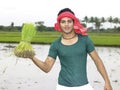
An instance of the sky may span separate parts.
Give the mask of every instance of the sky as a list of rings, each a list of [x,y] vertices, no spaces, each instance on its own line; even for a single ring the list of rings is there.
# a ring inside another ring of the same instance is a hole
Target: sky
[[[30,22],[44,21],[44,25],[49,26],[54,26],[54,24],[56,21],[57,15],[60,10],[67,7],[71,9],[79,19],[83,19],[85,16],[92,17],[90,16],[99,17],[105,17],[105,18],[110,16],[115,17],[116,17],[120,18],[120,14],[119,9],[120,9],[119,0],[0,0],[0,25],[4,25],[6,26],[11,24],[11,22],[14,22],[14,25],[22,25],[23,23]]]

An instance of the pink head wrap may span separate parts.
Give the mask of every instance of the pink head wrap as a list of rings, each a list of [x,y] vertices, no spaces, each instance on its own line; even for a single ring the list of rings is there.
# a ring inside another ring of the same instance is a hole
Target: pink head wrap
[[[54,28],[56,30],[60,32],[62,32],[62,30],[60,28],[60,19],[66,17],[70,18],[74,20],[74,29],[77,34],[82,34],[80,35],[86,36],[87,35],[86,31],[87,33],[87,29],[83,27],[79,20],[75,17],[76,16],[71,13],[67,11],[62,13],[57,17],[57,23],[55,23]]]

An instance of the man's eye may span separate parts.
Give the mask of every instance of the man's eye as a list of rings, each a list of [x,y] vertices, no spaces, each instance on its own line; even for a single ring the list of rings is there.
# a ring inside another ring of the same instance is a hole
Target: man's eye
[[[73,20],[68,20],[68,23],[71,23],[72,21]]]
[[[68,20],[68,21],[61,20],[60,23],[67,23],[65,22],[69,23],[72,23],[72,20]]]
[[[65,23],[65,21],[60,21],[60,23]]]

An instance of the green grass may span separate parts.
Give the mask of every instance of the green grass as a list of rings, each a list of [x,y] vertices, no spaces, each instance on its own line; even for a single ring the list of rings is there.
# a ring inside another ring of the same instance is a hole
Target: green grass
[[[49,44],[55,40],[59,37],[60,37],[61,33],[57,32],[37,32],[37,33],[33,39],[32,38],[32,43],[38,43],[45,44]],[[0,42],[2,43],[3,42],[16,43],[20,42],[21,38],[21,32],[0,32]]]
[[[55,40],[60,37],[61,33],[57,32],[37,32],[36,36],[33,38],[32,42],[35,43],[49,44]]]
[[[12,42],[10,43],[15,42],[19,42],[21,39],[21,33],[19,32],[0,32],[0,42]]]
[[[93,41],[96,46],[120,46],[120,33],[89,33],[89,35]]]
[[[91,38],[96,46],[119,46],[120,48],[120,33],[88,33],[88,34]],[[37,32],[36,36],[33,38],[32,43],[48,44],[49,44],[55,40],[59,37],[60,37],[61,33],[57,32]],[[21,32],[0,32],[0,42],[15,43],[16,43],[20,42],[21,38]]]

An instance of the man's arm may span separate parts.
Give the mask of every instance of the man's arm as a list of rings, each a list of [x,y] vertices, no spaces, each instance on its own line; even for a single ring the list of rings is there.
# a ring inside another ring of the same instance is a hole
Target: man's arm
[[[94,51],[93,51],[89,54],[94,62],[97,68],[97,69],[102,76],[105,82],[105,85],[104,90],[112,90],[112,89],[109,78],[108,77],[105,67],[101,59],[97,53],[95,49]]]
[[[43,71],[47,73],[50,71],[55,62],[55,60],[51,57],[48,56],[44,62],[40,60],[39,60],[35,57],[31,58],[31,59],[34,63],[36,65]]]

